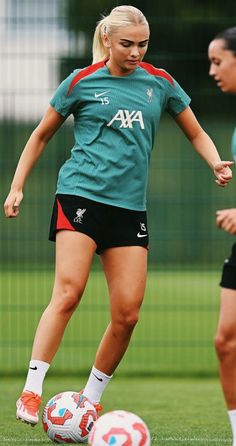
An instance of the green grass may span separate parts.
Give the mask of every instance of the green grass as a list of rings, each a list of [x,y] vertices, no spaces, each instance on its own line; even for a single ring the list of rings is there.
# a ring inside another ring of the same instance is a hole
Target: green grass
[[[217,321],[219,292],[218,286],[219,274],[214,272],[192,271],[149,271],[147,289],[139,323],[136,328],[130,347],[119,369],[119,373],[130,374],[156,374],[197,375],[216,374],[217,365],[213,344],[213,338]],[[50,271],[3,271],[0,276],[0,321],[2,334],[0,342],[0,373],[18,373],[27,368],[34,333],[40,316],[50,297],[54,274]],[[86,372],[92,363],[98,343],[109,319],[108,296],[106,283],[103,274],[98,271],[92,271],[82,303],[67,328],[63,342],[52,367],[52,371],[68,374]]]
[[[159,378],[121,378],[115,376],[105,392],[102,402],[106,411],[117,409],[122,409],[134,412],[143,418],[148,425],[151,433],[153,446],[170,446],[174,445],[193,446],[222,446],[231,444],[231,433],[219,383],[216,378],[207,379]],[[24,446],[30,444],[51,445],[40,424],[33,429],[29,426],[15,420],[15,401],[23,386],[23,378],[3,378],[0,384],[1,428],[0,433],[0,444],[5,446],[17,444]],[[43,404],[55,394],[63,390],[79,390],[85,383],[85,378],[56,378],[48,377],[45,382]]]

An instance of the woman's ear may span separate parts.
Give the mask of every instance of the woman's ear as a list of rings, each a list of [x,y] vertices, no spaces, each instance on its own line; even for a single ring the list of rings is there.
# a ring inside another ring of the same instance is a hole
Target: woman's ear
[[[110,48],[111,46],[110,40],[107,34],[104,34],[103,39],[103,43],[106,48]]]

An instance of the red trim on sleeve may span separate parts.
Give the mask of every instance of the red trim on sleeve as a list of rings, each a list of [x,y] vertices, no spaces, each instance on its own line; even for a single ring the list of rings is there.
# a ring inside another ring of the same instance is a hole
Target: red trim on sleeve
[[[59,230],[64,229],[71,230],[75,231],[75,229],[71,224],[65,215],[62,209],[60,202],[57,200],[58,211],[56,229]]]
[[[87,76],[88,76],[96,71],[100,68],[103,67],[106,61],[107,60],[103,60],[95,64],[89,66],[83,69],[78,73],[75,76],[71,82],[71,83],[67,92],[67,96],[69,96],[72,90],[77,83],[82,79]]]
[[[156,68],[152,65],[148,63],[142,62],[138,65],[140,65],[140,67],[145,69],[149,74],[162,77],[169,81],[173,86],[174,84],[173,78],[165,71],[166,70]]]

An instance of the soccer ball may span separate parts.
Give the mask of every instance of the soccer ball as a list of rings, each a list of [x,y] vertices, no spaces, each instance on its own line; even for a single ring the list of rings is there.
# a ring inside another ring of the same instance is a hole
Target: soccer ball
[[[122,410],[115,410],[102,415],[94,424],[89,436],[89,440],[88,441],[90,446],[105,446],[109,445],[116,446],[151,446],[151,441],[150,434],[147,426],[141,418],[133,413]]]
[[[43,411],[42,420],[44,430],[52,441],[56,443],[87,443],[89,434],[92,428],[94,423],[98,417],[95,407],[92,404],[81,392],[66,391],[56,395],[48,401]]]

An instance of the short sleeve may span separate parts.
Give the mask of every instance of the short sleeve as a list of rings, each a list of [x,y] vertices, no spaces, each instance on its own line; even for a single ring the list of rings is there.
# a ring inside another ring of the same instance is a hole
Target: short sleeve
[[[177,81],[172,78],[173,80],[173,84],[169,84],[169,86],[167,94],[167,98],[166,109],[170,114],[170,115],[174,117],[180,113],[188,107],[191,101],[190,97],[187,94],[178,83]]]
[[[72,81],[75,76],[80,70],[76,70],[68,76],[58,87],[50,101],[50,105],[61,115],[66,118],[75,110],[79,103],[79,97],[77,88],[73,88],[73,90],[69,93],[70,86]]]

